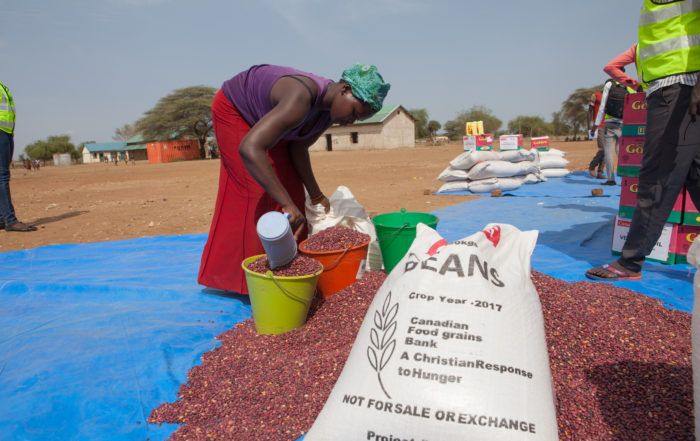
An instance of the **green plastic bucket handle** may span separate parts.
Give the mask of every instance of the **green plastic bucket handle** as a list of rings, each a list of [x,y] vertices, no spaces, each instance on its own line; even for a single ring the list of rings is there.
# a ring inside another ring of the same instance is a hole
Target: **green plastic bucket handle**
[[[398,234],[404,229],[409,226],[409,223],[404,223],[403,225],[391,234],[387,236],[382,239],[377,241],[379,243],[380,243],[388,239],[389,239]]]
[[[289,297],[306,305],[310,305],[312,299],[307,300],[300,297],[292,293],[282,286],[276,278],[272,272],[269,269],[265,275],[271,278],[280,290]]]

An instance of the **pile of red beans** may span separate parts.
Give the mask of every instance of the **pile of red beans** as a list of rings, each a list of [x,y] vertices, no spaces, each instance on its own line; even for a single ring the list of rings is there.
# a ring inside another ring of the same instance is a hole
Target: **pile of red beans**
[[[603,440],[694,440],[693,405],[689,314],[665,308],[660,301],[605,283],[579,282],[571,284],[533,271],[532,277],[541,299],[555,393],[560,440],[582,441]],[[309,429],[326,400],[343,366],[370,303],[386,276],[380,272],[368,272],[362,280],[326,299],[313,304],[307,325],[280,335],[258,335],[251,320],[245,321],[219,336],[222,346],[203,354],[203,363],[190,370],[187,383],[181,386],[176,402],[163,404],[152,412],[148,423],[175,423],[183,425],[172,434],[171,440],[208,440],[212,439],[294,441]]]
[[[362,245],[368,243],[371,239],[369,235],[343,226],[334,226],[325,229],[309,237],[303,245],[303,250],[315,252],[343,250],[347,248]]]
[[[265,274],[270,270],[275,276],[294,277],[309,275],[316,273],[322,269],[321,263],[314,259],[297,254],[290,263],[271,269],[269,263],[267,256],[263,256],[250,263],[247,267],[248,270],[256,273]]]

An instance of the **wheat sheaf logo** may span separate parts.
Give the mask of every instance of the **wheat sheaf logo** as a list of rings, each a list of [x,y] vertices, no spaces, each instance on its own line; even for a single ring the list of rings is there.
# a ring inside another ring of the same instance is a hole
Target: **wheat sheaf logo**
[[[369,362],[372,367],[377,373],[377,377],[380,385],[387,398],[391,399],[391,397],[384,387],[381,377],[381,372],[393,355],[396,345],[396,340],[393,338],[397,328],[397,324],[395,320],[399,306],[398,302],[392,305],[391,300],[391,292],[389,292],[380,311],[375,311],[374,316],[374,322],[370,332],[370,339],[371,343],[368,347],[367,354]]]

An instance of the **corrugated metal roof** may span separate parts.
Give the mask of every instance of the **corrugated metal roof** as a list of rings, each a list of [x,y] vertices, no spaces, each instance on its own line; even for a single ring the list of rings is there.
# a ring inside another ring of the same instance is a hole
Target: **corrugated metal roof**
[[[393,111],[399,107],[399,105],[395,105],[393,106],[384,106],[376,113],[370,118],[366,120],[362,121],[357,121],[352,124],[354,125],[371,124],[380,123],[384,121],[384,119],[388,117]]]
[[[104,143],[88,143],[83,146],[90,152],[118,151],[124,150],[128,143],[120,142],[108,142]]]

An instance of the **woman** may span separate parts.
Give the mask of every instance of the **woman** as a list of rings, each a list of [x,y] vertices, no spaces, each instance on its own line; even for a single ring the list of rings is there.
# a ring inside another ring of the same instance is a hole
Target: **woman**
[[[298,242],[306,237],[304,213],[305,188],[313,203],[330,207],[329,201],[320,190],[313,173],[308,149],[328,127],[334,124],[344,125],[368,118],[379,110],[390,87],[382,78],[375,66],[357,64],[343,73],[341,80],[337,82],[288,67],[269,65],[258,65],[240,73],[224,83],[212,102],[213,125],[221,156],[221,168],[216,206],[208,239],[203,252],[198,281],[205,286],[248,294],[244,273],[240,265],[245,258],[264,252],[256,231],[257,220],[268,211],[281,211],[290,215],[289,220]]]

